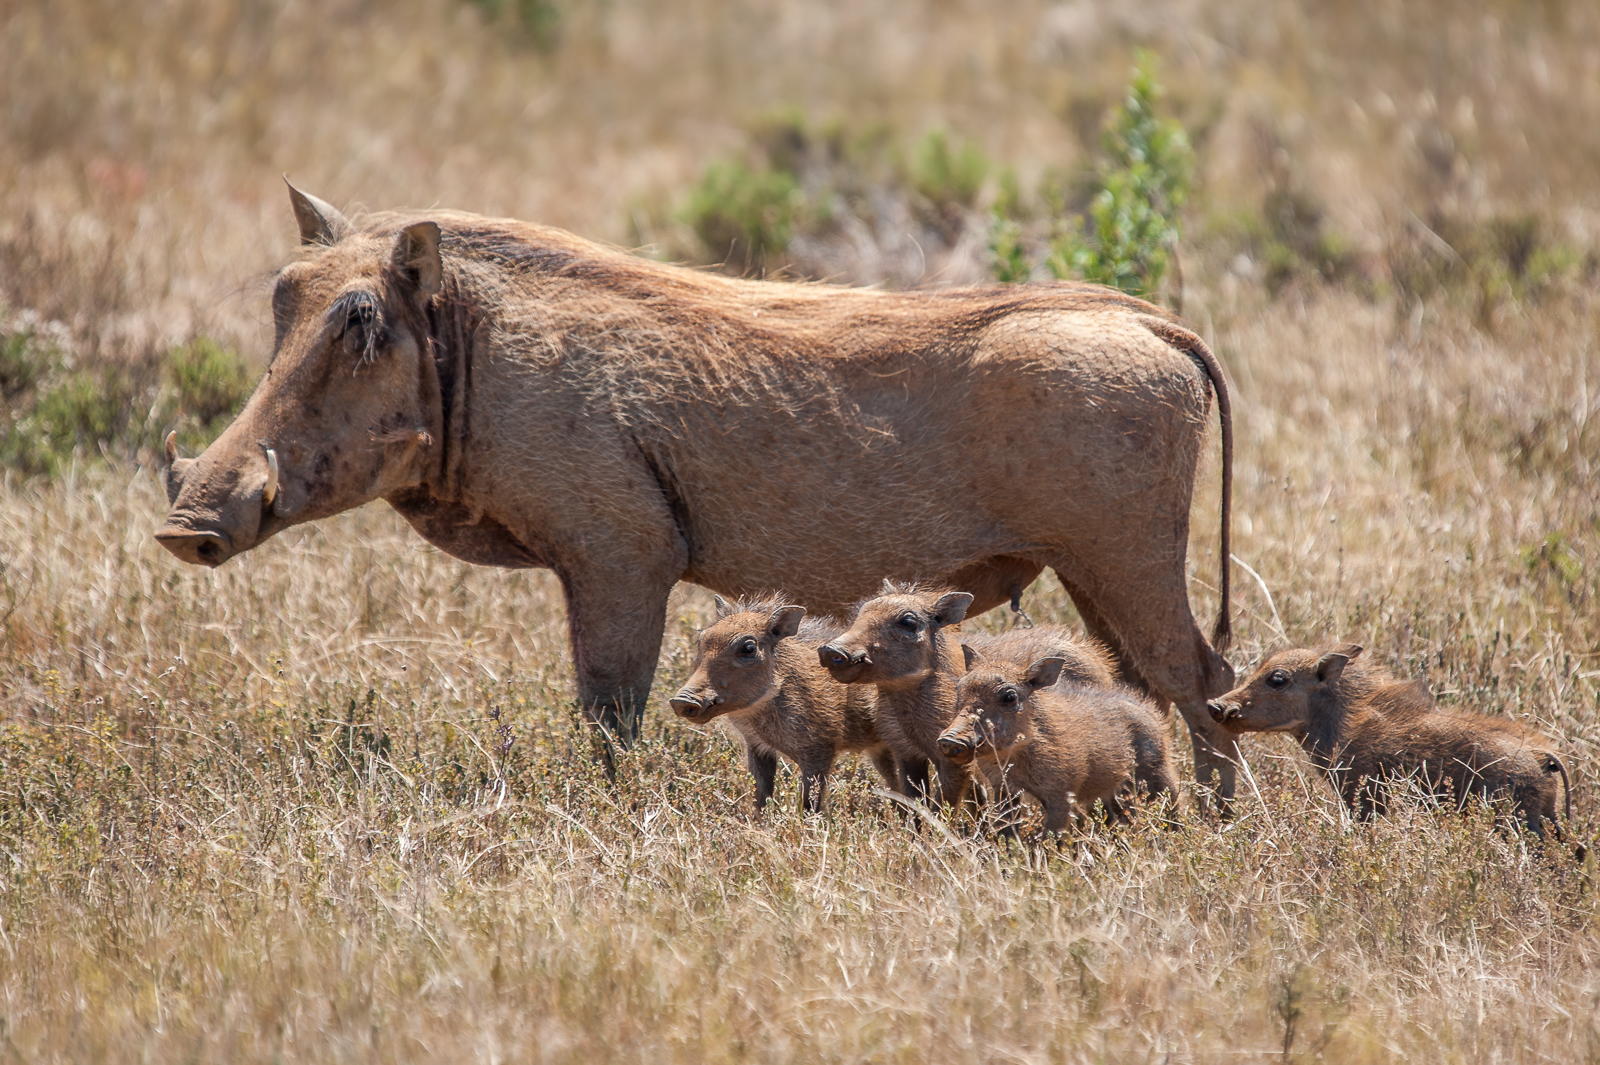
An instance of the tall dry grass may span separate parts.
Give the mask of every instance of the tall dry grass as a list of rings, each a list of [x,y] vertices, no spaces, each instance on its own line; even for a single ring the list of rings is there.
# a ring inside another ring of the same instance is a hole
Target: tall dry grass
[[[572,707],[559,588],[548,574],[480,570],[436,553],[379,505],[289,533],[213,572],[181,568],[151,542],[165,499],[152,470],[85,457],[55,480],[0,480],[0,1053],[21,1060],[1152,1060],[1525,1061],[1597,1057],[1600,978],[1595,869],[1490,824],[1412,807],[1376,825],[1352,826],[1285,739],[1254,739],[1237,821],[1094,836],[1061,852],[996,848],[963,823],[909,827],[859,767],[845,770],[826,818],[801,819],[787,774],[776,811],[757,819],[735,741],[676,722],[658,704],[682,676],[707,597],[688,587],[675,599],[646,737],[607,783]],[[1010,5],[952,3],[572,5],[552,56],[511,43],[470,4],[116,5],[71,1],[0,9],[0,301],[58,322],[76,359],[136,359],[198,332],[265,354],[263,280],[290,247],[278,170],[341,202],[453,206],[530,217],[625,241],[638,210],[662,218],[710,157],[739,147],[742,123],[780,104],[890,123],[910,137],[943,124],[1035,179],[1082,164],[1137,42],[1159,49],[1172,106],[1195,132],[1205,182],[1185,250],[1184,310],[1220,352],[1236,391],[1237,556],[1238,665],[1284,642],[1350,637],[1402,674],[1428,677],[1446,704],[1525,718],[1558,739],[1575,771],[1577,834],[1592,837],[1600,671],[1599,330],[1592,275],[1569,271],[1541,290],[1462,279],[1420,230],[1532,212],[1567,247],[1591,250],[1600,33],[1586,5],[1310,4]],[[1273,296],[1233,225],[1276,188],[1312,198],[1358,262],[1348,285],[1295,275]],[[1196,503],[1191,592],[1199,614],[1214,606],[1216,489]],[[1036,620],[1073,620],[1066,597],[1045,581],[1028,593]]]

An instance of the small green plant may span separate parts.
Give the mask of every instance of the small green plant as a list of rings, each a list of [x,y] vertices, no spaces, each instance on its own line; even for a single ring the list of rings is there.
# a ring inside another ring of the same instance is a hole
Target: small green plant
[[[954,147],[944,130],[933,130],[915,148],[908,176],[912,190],[921,202],[919,208],[949,241],[956,239],[964,227],[967,213],[973,208],[989,169],[989,163],[980,150],[970,142]]]
[[[1149,295],[1157,288],[1168,267],[1179,236],[1179,213],[1191,187],[1195,157],[1180,123],[1155,117],[1155,102],[1159,94],[1152,57],[1141,53],[1126,100],[1117,113],[1105,141],[1110,160],[1102,174],[1102,186],[1091,203],[1087,227],[1070,227],[1055,240],[1045,266],[1058,278],[1076,277],[1107,284],[1137,295]]]
[[[779,255],[786,249],[793,234],[797,212],[803,208],[803,195],[795,173],[773,168],[753,169],[735,161],[709,165],[700,181],[692,191],[683,216],[708,249],[728,262],[741,264],[746,271],[764,271],[768,257]]]
[[[968,142],[954,148],[944,130],[934,130],[927,134],[915,149],[911,173],[912,183],[916,192],[935,205],[952,205],[971,209],[989,169],[988,161],[975,145]]]
[[[33,331],[26,329],[0,336],[0,401],[9,402],[35,387],[49,368],[53,353],[47,346],[38,342]]]
[[[992,270],[996,279],[1002,283],[1024,282],[1030,279],[1032,270],[1022,243],[1022,229],[1019,223],[1001,215],[997,211],[990,228],[989,243]]]
[[[32,409],[14,422],[0,444],[0,461],[26,475],[55,474],[78,448],[92,454],[115,444],[128,426],[130,407],[128,389],[119,374],[73,371],[41,391]]]
[[[213,422],[236,411],[248,395],[250,382],[246,367],[241,357],[209,338],[200,337],[170,353],[167,365],[169,378],[177,393],[179,411],[195,419],[202,428],[210,428]]]
[[[547,54],[554,51],[559,44],[561,28],[564,18],[561,6],[551,0],[472,0],[494,21],[510,24],[539,51]]]

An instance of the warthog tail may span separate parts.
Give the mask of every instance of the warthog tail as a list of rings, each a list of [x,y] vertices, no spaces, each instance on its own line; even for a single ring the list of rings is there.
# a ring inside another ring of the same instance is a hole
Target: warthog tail
[[[1198,363],[1207,375],[1217,399],[1221,441],[1221,484],[1219,610],[1211,638],[1212,645],[1218,653],[1225,652],[1231,643],[1230,592],[1231,550],[1231,505],[1233,474],[1233,434],[1231,402],[1222,369],[1211,350],[1198,335],[1172,321],[1151,316],[1145,322],[1153,333],[1174,347],[1185,352]]]

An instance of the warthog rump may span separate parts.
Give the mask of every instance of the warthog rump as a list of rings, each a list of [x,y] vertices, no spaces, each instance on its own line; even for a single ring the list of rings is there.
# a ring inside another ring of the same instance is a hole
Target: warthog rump
[[[592,715],[625,739],[636,729],[658,659],[669,591],[681,579],[736,597],[779,587],[820,613],[840,614],[887,576],[945,581],[974,594],[976,611],[1004,602],[1049,566],[1060,576],[1093,634],[1116,653],[1125,677],[1178,704],[1196,735],[1202,776],[1220,765],[1231,791],[1231,740],[1205,714],[1205,699],[1231,687],[1233,672],[1196,627],[1187,598],[1185,565],[1191,497],[1213,391],[1221,414],[1223,453],[1222,609],[1214,638],[1225,643],[1231,425],[1221,372],[1205,345],[1163,310],[1109,289],[1074,283],[902,292],[739,280],[653,262],[546,227],[451,212],[372,215],[355,224],[324,202],[291,190],[304,248],[274,283],[275,356],[243,412],[200,457],[171,464],[171,512],[156,538],[183,561],[216,566],[290,526],[383,498],[441,550],[479,565],[553,568],[565,591],[579,696]]]

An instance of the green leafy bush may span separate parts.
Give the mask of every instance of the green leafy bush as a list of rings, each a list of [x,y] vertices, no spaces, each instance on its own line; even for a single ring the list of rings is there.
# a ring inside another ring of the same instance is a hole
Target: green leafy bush
[[[0,400],[7,403],[35,387],[48,368],[50,357],[49,348],[37,342],[32,330],[20,330],[0,336]]]
[[[551,0],[473,0],[485,12],[491,20],[508,25],[540,51],[547,54],[554,51],[559,44],[564,15],[561,6]]]
[[[972,210],[989,170],[989,163],[981,151],[969,142],[954,147],[946,131],[936,129],[928,133],[918,144],[913,154],[908,176],[911,189],[916,195],[921,212],[943,235],[947,241],[953,241],[963,229],[968,212]]]
[[[1105,145],[1110,159],[1101,176],[1101,188],[1092,199],[1087,226],[1071,226],[1054,241],[1045,265],[1058,278],[1076,277],[1107,284],[1139,296],[1152,294],[1164,276],[1179,236],[1179,213],[1193,183],[1194,155],[1185,132],[1178,122],[1155,117],[1155,102],[1159,92],[1151,57],[1141,54],[1129,91],[1106,136]]]
[[[204,428],[209,428],[217,419],[235,413],[249,393],[250,380],[242,358],[213,340],[202,336],[170,352],[167,372],[176,391],[179,412],[191,416]]]
[[[1032,272],[1022,241],[1022,228],[1019,223],[996,212],[990,231],[989,246],[991,265],[995,278],[1002,283],[1024,282],[1030,279]]]
[[[797,174],[788,170],[773,168],[751,168],[737,161],[710,164],[692,192],[683,216],[709,251],[729,262],[741,264],[746,271],[763,271],[768,258],[783,253],[793,235],[796,213],[805,206]]]
[[[53,476],[76,454],[89,460],[104,455],[155,462],[166,429],[175,428],[184,449],[200,449],[214,439],[248,395],[251,380],[241,357],[204,336],[172,350],[165,359],[149,358],[111,364],[99,360],[73,366],[56,347],[27,329],[0,332],[0,464],[25,476]]]

